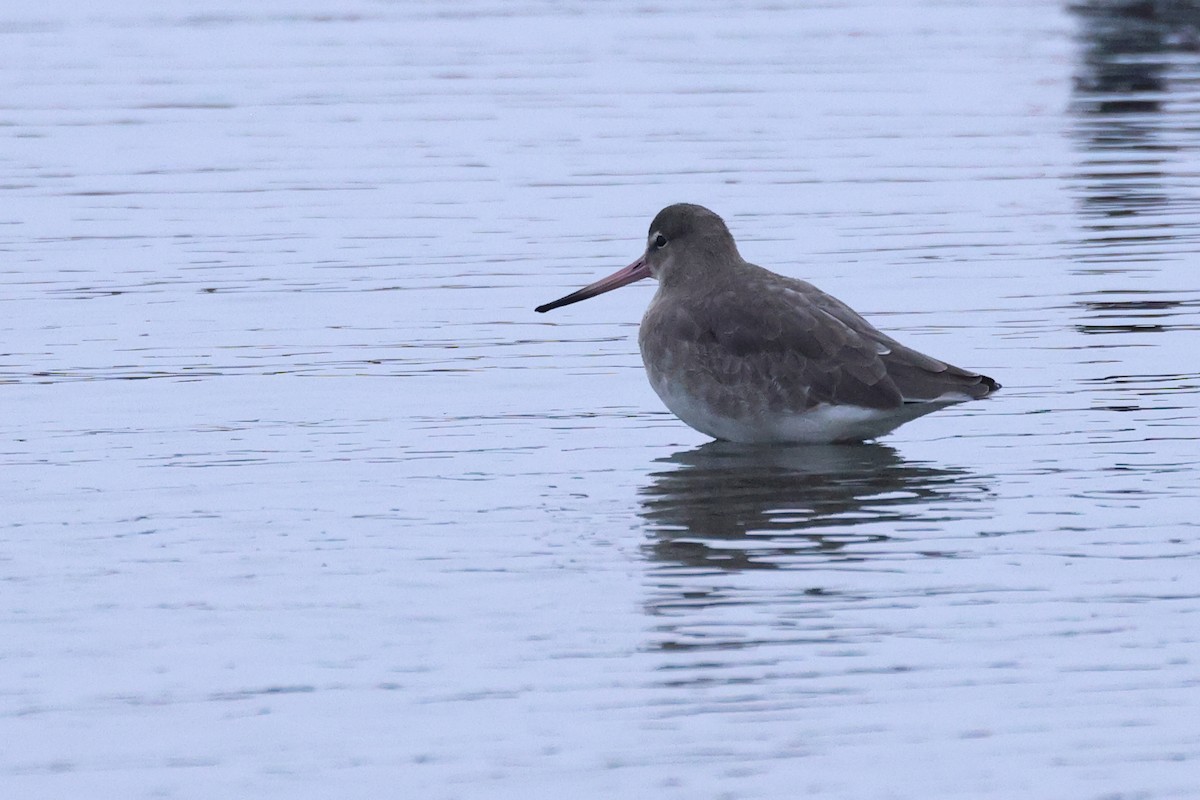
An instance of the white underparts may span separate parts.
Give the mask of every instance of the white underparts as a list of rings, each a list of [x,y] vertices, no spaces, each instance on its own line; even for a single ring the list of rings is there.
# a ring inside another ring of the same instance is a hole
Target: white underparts
[[[746,443],[803,443],[820,444],[869,440],[886,434],[900,425],[953,403],[969,399],[965,396],[948,395],[935,401],[907,403],[893,409],[877,409],[858,406],[820,404],[808,410],[776,412],[764,411],[733,417],[715,410],[707,403],[668,381],[656,381],[651,375],[651,385],[670,411],[691,427],[717,439]]]

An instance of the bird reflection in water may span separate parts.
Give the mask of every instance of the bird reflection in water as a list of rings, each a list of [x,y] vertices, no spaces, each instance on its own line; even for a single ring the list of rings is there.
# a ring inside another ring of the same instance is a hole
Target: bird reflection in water
[[[1200,126],[1200,108],[1194,100],[1200,90],[1200,4],[1170,0],[1084,0],[1069,6],[1078,23],[1079,59],[1071,103],[1079,160],[1076,177],[1083,233],[1074,252],[1088,283],[1077,295],[1076,331],[1096,339],[1084,346],[1109,350],[1100,362],[1106,372],[1087,381],[1087,389],[1101,394],[1096,407],[1118,412],[1173,411],[1177,403],[1168,397],[1194,394],[1199,375],[1184,357],[1147,357],[1144,347],[1181,349],[1200,326],[1200,295],[1192,278],[1200,221],[1195,185],[1195,132]],[[1137,346],[1140,355],[1123,360],[1114,356],[1114,348]],[[1157,362],[1181,367],[1147,367]]]
[[[893,448],[879,444],[779,447],[761,448],[717,441],[661,459],[665,466],[641,492],[641,512],[650,537],[644,549],[651,566],[645,612],[656,619],[650,649],[709,653],[772,644],[810,644],[849,640],[865,634],[861,622],[845,623],[836,610],[846,603],[856,606],[867,597],[847,595],[846,570],[879,570],[887,562],[905,558],[942,556],[947,528],[966,527],[969,536],[978,532],[969,517],[985,518],[991,512],[990,491],[980,477],[967,471],[904,460]],[[675,666],[708,666],[705,662],[673,662]],[[923,535],[933,531],[942,544],[934,545]]]
[[[1124,232],[1116,218],[1158,214],[1189,198],[1187,176],[1178,174],[1179,165],[1189,163],[1178,155],[1192,143],[1177,133],[1187,127],[1190,110],[1185,97],[1196,89],[1195,54],[1200,51],[1200,9],[1193,4],[1140,0],[1096,0],[1071,5],[1079,23],[1080,67],[1076,75],[1071,107],[1076,119],[1076,138],[1082,146],[1083,158],[1079,172],[1085,213],[1094,218],[1092,231],[1098,245],[1141,244],[1145,247],[1171,239],[1171,220],[1152,219],[1154,229]],[[1182,189],[1177,196],[1170,188]]]
[[[797,558],[857,560],[870,557],[870,545],[887,541],[892,524],[911,522],[933,525],[947,518],[946,504],[979,497],[987,492],[964,471],[904,461],[893,448],[881,444],[780,447],[762,448],[722,442],[713,442],[660,460],[671,467],[652,474],[653,482],[642,490],[641,513],[653,537],[648,546],[649,558],[666,565],[721,570],[771,569],[795,565]]]
[[[1117,272],[1172,256],[1185,256],[1195,232],[1193,177],[1187,152],[1194,149],[1195,102],[1188,102],[1200,86],[1200,6],[1157,0],[1092,0],[1070,6],[1079,23],[1080,58],[1071,103],[1080,155],[1077,177],[1085,235],[1076,256],[1094,269]]]

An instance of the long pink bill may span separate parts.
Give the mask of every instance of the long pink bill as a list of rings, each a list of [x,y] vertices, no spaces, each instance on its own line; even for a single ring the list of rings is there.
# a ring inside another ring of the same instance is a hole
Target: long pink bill
[[[583,288],[554,301],[537,307],[535,311],[541,313],[581,301],[618,288],[650,276],[650,270],[644,256],[624,268]]]

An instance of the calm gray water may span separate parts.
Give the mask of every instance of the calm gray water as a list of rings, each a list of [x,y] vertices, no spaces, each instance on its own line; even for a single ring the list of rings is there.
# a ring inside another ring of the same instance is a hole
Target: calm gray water
[[[948,798],[1129,800],[1200,797],[1200,157],[1200,14],[1188,5],[1022,2],[656,4],[571,2],[37,2],[9,0],[0,16],[0,793],[11,798]],[[653,287],[646,283],[543,317],[531,309],[634,259],[655,211],[673,201],[703,202],[726,217],[748,259],[823,286],[911,345],[1001,380],[999,396],[920,419],[874,445],[751,451],[708,443],[664,410],[643,377],[634,332]]]

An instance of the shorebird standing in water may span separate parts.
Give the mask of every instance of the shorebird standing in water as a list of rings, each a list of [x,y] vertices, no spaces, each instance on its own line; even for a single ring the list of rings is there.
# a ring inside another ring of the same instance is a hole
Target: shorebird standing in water
[[[639,345],[650,383],[665,405],[686,424],[716,439],[747,443],[818,443],[853,442],[876,438],[909,421],[952,404],[985,397],[1001,388],[995,380],[919,353],[887,336],[842,302],[806,282],[773,273],[743,260],[723,219],[699,205],[675,204],[663,209],[650,225],[646,253],[624,269],[535,310],[543,312],[584,300],[650,276],[660,283],[639,327]]]

